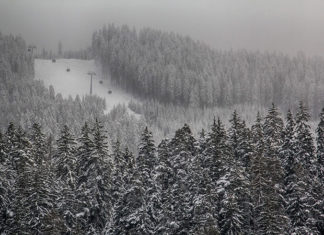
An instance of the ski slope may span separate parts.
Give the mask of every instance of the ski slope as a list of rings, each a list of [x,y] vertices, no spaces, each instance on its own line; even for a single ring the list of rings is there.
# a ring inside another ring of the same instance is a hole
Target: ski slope
[[[35,59],[35,79],[43,81],[46,87],[53,86],[56,93],[61,93],[63,97],[67,98],[71,95],[74,99],[77,94],[81,97],[90,93],[90,77],[87,73],[91,71],[97,74],[93,77],[92,88],[92,94],[100,97],[106,99],[106,113],[110,111],[115,106],[118,104],[124,104],[127,106],[128,102],[134,98],[122,90],[111,85],[111,80],[102,78],[100,67],[96,65],[94,60],[61,59],[57,59],[54,64],[51,60]],[[70,72],[66,72],[67,68],[70,68]],[[108,94],[108,90],[113,93]],[[103,84],[99,84],[101,80]]]

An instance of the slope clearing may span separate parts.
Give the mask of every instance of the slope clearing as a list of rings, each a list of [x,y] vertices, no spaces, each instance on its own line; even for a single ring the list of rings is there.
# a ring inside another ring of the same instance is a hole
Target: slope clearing
[[[117,87],[111,85],[110,79],[103,79],[100,67],[96,65],[94,60],[63,59],[57,59],[55,63],[51,60],[37,59],[35,61],[35,79],[43,81],[46,87],[52,85],[56,93],[61,93],[63,97],[67,98],[69,96],[75,97],[77,94],[81,97],[90,94],[90,77],[87,73],[91,71],[97,74],[93,77],[92,90],[92,94],[100,97],[106,99],[106,112],[108,112],[115,106],[119,104],[123,104],[127,105],[130,100],[134,99],[133,97]],[[67,72],[68,67],[71,71]]]

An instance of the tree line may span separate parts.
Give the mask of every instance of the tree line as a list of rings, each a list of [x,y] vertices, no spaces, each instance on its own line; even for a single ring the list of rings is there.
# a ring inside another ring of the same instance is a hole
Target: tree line
[[[258,114],[254,124],[249,128],[235,110],[231,116],[229,129],[224,128],[222,120],[215,118],[207,130],[202,130],[198,137],[194,137],[188,124],[177,130],[172,139],[165,139],[155,146],[152,133],[144,127],[136,155],[126,148],[122,148],[118,140],[108,147],[106,131],[100,121],[96,120],[91,124],[85,123],[76,138],[67,125],[62,126],[59,136],[54,143],[43,133],[40,125],[36,123],[27,131],[11,123],[6,132],[0,135],[0,204],[1,212],[0,223],[1,233],[36,234],[230,234],[324,234],[324,191],[324,108],[321,113],[315,139],[312,134],[308,122],[310,116],[305,105],[301,102],[295,116],[289,110],[284,122],[276,106],[272,105],[264,119]]]

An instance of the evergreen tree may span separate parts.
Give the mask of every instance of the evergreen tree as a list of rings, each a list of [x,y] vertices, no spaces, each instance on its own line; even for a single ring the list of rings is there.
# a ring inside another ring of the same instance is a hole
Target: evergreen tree
[[[0,164],[3,164],[5,161],[6,156],[5,149],[6,146],[5,145],[4,138],[2,133],[0,130]]]
[[[295,161],[292,165],[289,166],[289,174],[286,178],[286,200],[287,206],[286,211],[290,218],[292,227],[292,232],[295,232],[297,234],[311,234],[312,230],[307,225],[307,221],[311,216],[310,209],[309,200],[311,196],[310,192],[308,192],[308,184],[304,181],[305,177],[305,171],[300,163]]]
[[[282,141],[282,132],[284,125],[279,112],[277,108],[273,103],[272,106],[268,111],[268,113],[265,118],[263,128],[265,143],[265,152],[267,157],[273,157],[278,156],[280,145],[281,147]]]
[[[88,227],[88,218],[89,212],[88,199],[88,195],[84,192],[87,190],[88,170],[88,166],[93,150],[93,142],[91,138],[91,131],[86,121],[84,125],[81,129],[81,134],[78,139],[79,145],[76,152],[77,156],[77,184],[76,191],[77,189],[76,195],[78,202],[77,210],[78,214],[76,216],[77,220],[76,222],[78,227],[83,231],[87,231]]]
[[[113,147],[113,151],[112,155],[113,161],[112,180],[113,183],[112,188],[112,192],[113,202],[115,202],[119,200],[122,193],[124,189],[122,188],[125,186],[123,180],[124,180],[124,176],[126,172],[127,168],[127,162],[121,150],[120,143],[118,139],[114,144]]]
[[[223,163],[226,169],[223,174],[217,182],[216,188],[218,193],[219,203],[219,227],[222,234],[239,234],[244,232],[247,233],[251,233],[251,225],[250,225],[252,217],[251,196],[249,191],[250,185],[249,178],[245,168],[243,164],[239,159],[235,159],[234,154],[230,154],[226,159],[225,158]]]
[[[297,143],[296,150],[296,156],[297,160],[301,162],[301,163],[305,169],[306,170],[313,174],[317,171],[314,169],[315,157],[315,149],[313,139],[311,132],[311,128],[309,124],[308,123],[310,116],[307,107],[304,106],[303,102],[299,102],[299,109],[296,116],[296,139]]]
[[[216,200],[216,195],[215,190],[212,186],[212,183],[209,176],[208,168],[203,168],[200,163],[204,161],[203,160],[204,154],[197,151],[194,157],[190,167],[191,175],[194,184],[191,190],[191,194],[193,194],[194,201],[193,206],[193,213],[192,222],[194,225],[192,231],[194,233],[200,233],[203,231],[214,228],[217,228],[217,220],[215,216],[215,210],[216,206],[214,203]]]
[[[255,123],[251,128],[252,136],[252,144],[254,157],[256,155],[260,156],[264,154],[264,148],[265,148],[263,127],[262,120],[260,113],[258,111]]]
[[[290,167],[294,165],[296,160],[295,158],[296,154],[296,141],[295,122],[293,116],[290,110],[288,110],[285,127],[283,131],[283,141],[282,145],[280,149],[280,158],[283,166],[285,170],[285,178],[290,175]]]
[[[56,155],[57,161],[57,174],[58,180],[62,181],[62,183],[68,185],[73,191],[75,187],[76,175],[76,164],[75,147],[76,143],[67,125],[64,125],[61,131],[59,139],[57,141],[57,151]]]
[[[36,123],[32,124],[30,139],[32,143],[33,146],[32,151],[33,149],[33,154],[36,164],[41,165],[45,163],[44,161],[48,161],[50,160],[46,158],[47,156],[47,147],[45,140],[45,136],[42,132],[40,124]]]
[[[174,174],[170,160],[170,151],[168,148],[169,140],[164,138],[158,146],[157,151],[158,158],[157,164],[155,168],[155,174],[154,178],[155,178],[157,192],[160,199],[160,206],[158,216],[156,218],[157,227],[156,225],[156,232],[161,234],[166,233],[168,229],[166,225],[170,223],[170,218],[168,215],[168,210],[170,206],[168,203],[170,200],[170,188],[172,183],[172,179],[174,179]]]
[[[323,108],[321,113],[320,114],[320,121],[316,130],[317,136],[317,140],[316,138],[317,144],[317,162],[318,170],[317,170],[319,178],[324,178],[324,108]]]
[[[317,226],[320,233],[320,234],[324,234],[324,198],[324,194],[323,190],[324,184],[324,134],[324,109],[322,109],[322,111],[320,115],[320,121],[316,130],[317,134],[317,163],[315,163],[317,166],[317,172],[316,183],[314,189],[315,193],[316,191],[317,196],[316,200],[317,200],[315,207],[317,208],[318,212],[316,216],[317,221]]]
[[[318,187],[318,183],[320,182],[316,176],[318,175],[316,162],[315,148],[310,126],[308,122],[310,117],[307,107],[304,106],[303,102],[299,102],[299,109],[296,116],[296,158],[298,162],[302,165],[302,180],[305,184],[304,185],[304,190],[308,193],[303,197],[306,210],[309,212],[308,217],[306,223],[306,228],[314,232],[317,230],[316,225],[317,221],[316,220],[316,214],[321,214],[314,205],[319,197],[319,192],[313,189]]]
[[[5,143],[5,139],[1,132],[0,133],[0,209],[0,234],[3,233],[5,234],[6,229],[8,229],[10,218],[13,214],[11,207],[12,202],[12,198],[10,193],[13,188],[13,179],[16,178],[13,170],[11,162],[9,161],[9,157],[7,153],[6,154],[7,148]]]
[[[133,200],[131,204],[128,205],[131,210],[127,214],[124,219],[128,223],[132,224],[131,228],[129,231],[130,233],[143,234],[154,234],[156,227],[157,215],[156,206],[158,203],[158,197],[157,192],[154,181],[154,169],[156,162],[155,147],[152,134],[146,126],[143,132],[141,137],[141,141],[139,147],[139,152],[135,160],[135,166],[133,178],[133,182],[134,184],[130,190],[126,192],[125,196],[132,194],[136,194],[136,197],[140,197],[140,199]]]
[[[272,106],[269,110],[264,122],[263,126],[264,140],[264,148],[265,146],[264,153],[266,158],[268,170],[268,175],[272,182],[272,186],[277,185],[280,191],[283,186],[283,182],[284,170],[281,163],[279,156],[280,150],[282,143],[282,138],[283,122],[278,111],[276,106],[273,103]],[[277,174],[273,174],[274,171]]]
[[[43,233],[46,231],[50,232],[54,229],[52,222],[46,219],[51,212],[55,213],[56,209],[55,205],[56,195],[53,189],[54,180],[50,177],[48,165],[43,159],[39,159],[37,155],[33,156],[32,154],[38,152],[31,149],[37,145],[36,142],[31,142],[21,128],[18,128],[16,135],[16,150],[13,152],[17,174],[17,179],[15,188],[14,209],[15,219],[11,232],[22,234],[36,234]],[[37,139],[33,134],[31,139],[38,141],[40,145],[43,145],[42,138]],[[45,158],[47,153],[44,152],[43,158]],[[39,128],[40,134],[39,136],[43,136]],[[55,218],[59,220],[59,216]]]
[[[238,204],[236,195],[225,192],[224,197],[224,198],[221,203],[220,218],[220,234],[243,234],[243,220],[242,211],[238,208],[240,208]]]
[[[194,183],[192,164],[197,150],[195,138],[192,136],[192,132],[186,123],[181,129],[177,130],[174,137],[169,143],[168,147],[171,151],[170,163],[173,168],[174,175],[170,185],[170,197],[167,203],[169,206],[168,210],[169,222],[166,226],[168,229],[168,233],[176,233],[181,234],[192,233],[197,229],[193,223],[194,209],[194,198],[196,190]]]
[[[103,125],[96,119],[92,132],[93,138],[90,142],[89,129],[86,123],[84,127],[83,127],[80,140],[81,144],[79,148],[78,158],[80,170],[79,174],[78,191],[78,197],[81,203],[79,210],[78,217],[82,225],[86,227],[85,230],[89,233],[101,233],[110,217],[111,205],[111,183],[110,179],[111,169],[111,164],[109,160],[108,151],[106,142],[107,138],[104,134]]]
[[[250,143],[250,132],[246,126],[244,121],[242,121],[238,114],[236,110],[232,113],[232,117],[230,120],[231,126],[229,129],[229,144],[234,155],[234,159],[237,159],[241,161],[244,166],[245,167],[249,167],[250,163],[250,159],[252,151]]]
[[[114,143],[113,147],[113,151],[112,155],[113,165],[111,177],[112,186],[111,184],[112,205],[112,209],[110,221],[107,222],[105,230],[113,234],[115,223],[114,218],[115,220],[118,216],[118,211],[116,211],[117,206],[118,204],[122,199],[122,197],[126,190],[126,184],[124,176],[128,173],[127,168],[128,167],[127,163],[127,159],[124,158],[125,156],[123,152],[122,153],[121,148],[119,140],[118,140]],[[115,229],[116,232],[119,229]]]
[[[222,123],[218,117],[218,120],[214,119],[211,129],[210,133],[208,133],[207,142],[207,147],[204,153],[204,161],[202,167],[205,168],[209,168],[209,177],[215,186],[217,181],[224,173],[226,169],[227,165],[225,164],[227,160],[230,156],[230,149],[227,142],[227,136],[226,131]]]
[[[122,182],[122,189],[119,193],[117,200],[114,204],[112,215],[112,219],[107,223],[105,229],[108,234],[118,234],[129,233],[135,226],[136,228],[136,223],[132,223],[136,219],[131,213],[137,209],[141,206],[141,198],[137,198],[140,196],[140,190],[137,184],[141,183],[137,180],[135,173],[136,174],[134,167],[134,161],[132,153],[126,148],[122,154],[125,164],[125,169]]]
[[[3,170],[1,174],[2,175],[1,180],[2,178],[1,185],[1,202],[3,206],[1,212],[1,231],[7,232],[13,226],[12,224],[14,220],[13,216],[15,210],[14,205],[14,201],[16,197],[16,191],[17,171],[15,155],[19,155],[17,139],[17,132],[16,128],[12,122],[10,122],[7,129],[6,133],[4,135],[2,149],[3,162],[0,165]]]
[[[274,136],[280,136],[280,132],[274,128],[281,125],[280,118],[278,118],[278,113],[274,105],[269,111],[264,124],[262,125],[259,113],[255,123],[252,127],[254,153],[251,168],[251,196],[254,209],[253,214],[254,233],[259,234],[287,234],[288,231],[289,221],[284,211],[281,198],[279,193],[281,192],[281,177],[280,162],[276,153],[277,147],[276,143],[267,143],[267,141],[273,140]]]
[[[61,131],[60,136],[57,141],[57,148],[56,157],[57,161],[56,174],[59,186],[60,194],[60,204],[59,210],[61,214],[65,221],[64,225],[65,227],[65,233],[70,234],[74,232],[77,226],[76,219],[77,208],[76,189],[76,158],[75,147],[76,143],[68,127],[69,126],[64,125]]]
[[[33,158],[30,153],[31,145],[30,141],[26,137],[25,133],[20,129],[15,132],[16,139],[15,137],[16,142],[12,142],[12,150],[11,154],[13,159],[15,159],[15,167],[17,178],[15,184],[14,201],[13,199],[14,207],[14,220],[12,221],[12,225],[9,232],[15,233],[28,234],[36,231],[36,227],[41,227],[40,220],[38,223],[37,220],[39,219],[37,214],[33,214],[36,212],[33,207],[29,200],[33,199],[32,198],[34,189],[33,185],[34,181],[36,164]],[[10,131],[12,131],[13,126],[9,125]]]
[[[81,176],[85,176],[84,173],[87,169],[86,168],[88,167],[87,164],[90,158],[93,151],[93,142],[91,138],[91,131],[89,127],[87,121],[82,128],[81,131],[81,135],[78,141],[80,144],[77,151],[77,159],[78,179],[78,185],[82,184],[87,179]]]
[[[204,189],[198,200],[200,204],[205,206],[205,210],[204,212],[206,217],[200,215],[205,221],[205,227],[212,227],[217,230],[217,224],[220,199],[221,198],[220,193],[218,187],[218,181],[225,173],[227,169],[228,158],[230,157],[230,150],[229,146],[227,142],[227,135],[224,126],[219,118],[217,120],[214,118],[211,128],[206,139],[206,143],[207,142],[205,151],[201,154],[196,156],[201,156],[202,159],[201,170],[204,174],[200,175],[200,177],[196,179],[199,182],[203,183],[201,188]],[[211,214],[211,216],[207,217]]]

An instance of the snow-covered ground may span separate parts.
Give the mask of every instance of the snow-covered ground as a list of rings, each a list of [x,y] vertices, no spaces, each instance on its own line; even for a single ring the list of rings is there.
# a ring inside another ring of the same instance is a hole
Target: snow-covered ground
[[[61,59],[57,59],[53,64],[52,60],[36,59],[35,62],[35,79],[43,81],[46,87],[52,85],[56,93],[61,93],[63,97],[67,98],[70,94],[74,98],[77,94],[81,97],[87,94],[90,94],[90,77],[87,73],[91,71],[97,74],[93,77],[92,90],[92,94],[104,98],[106,101],[106,112],[109,112],[116,104],[123,104],[127,105],[130,100],[134,99],[133,97],[122,90],[111,85],[110,80],[102,78],[100,67],[95,64],[94,60]],[[69,72],[66,72],[67,68],[71,68]],[[113,93],[108,94],[108,90]],[[101,80],[103,84],[99,84]]]

